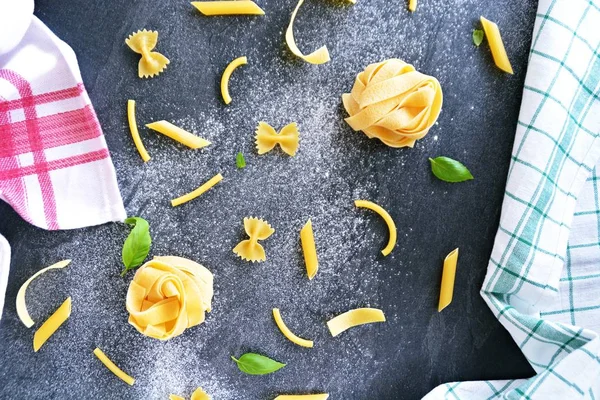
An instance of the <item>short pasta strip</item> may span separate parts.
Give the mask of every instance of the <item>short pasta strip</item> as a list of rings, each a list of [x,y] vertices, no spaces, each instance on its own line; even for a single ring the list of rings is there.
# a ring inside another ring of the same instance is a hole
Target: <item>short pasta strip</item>
[[[361,208],[366,208],[374,211],[382,217],[386,223],[389,231],[389,238],[388,243],[385,248],[381,251],[384,256],[389,255],[395,246],[397,239],[397,231],[396,226],[393,220],[387,211],[380,206],[370,201],[364,200],[355,200],[355,206]]]
[[[281,395],[277,396],[274,400],[326,400],[329,398],[329,394],[325,393],[321,393],[323,394],[319,394],[297,395]]]
[[[292,342],[300,346],[310,348],[314,347],[314,341],[305,339],[299,337],[292,332],[286,325],[283,320],[281,316],[279,308],[273,308],[273,315],[276,323],[278,327],[284,336]]]
[[[259,240],[265,240],[273,234],[275,230],[267,221],[254,217],[245,217],[243,221],[246,234],[249,236],[249,239],[241,241],[233,250],[234,253],[244,260],[254,262],[261,262],[266,260],[266,254],[264,249],[261,244],[258,243]]]
[[[190,201],[198,197],[207,191],[221,181],[222,181],[223,177],[219,172],[209,180],[193,191],[175,199],[171,200],[172,207],[175,207]]]
[[[211,400],[211,397],[200,387],[198,387],[193,393],[190,400]]]
[[[148,31],[144,29],[131,34],[124,42],[135,52],[141,55],[141,58],[138,65],[138,76],[141,78],[149,78],[158,75],[166,68],[170,61],[163,55],[157,52],[151,51],[156,47],[158,39],[158,31]]]
[[[136,380],[122,370],[116,365],[97,347],[93,352],[100,361],[114,374],[126,383],[132,386]]]
[[[452,302],[456,272],[459,249],[457,248],[447,255],[444,261],[438,308],[438,312],[440,312]]]
[[[495,63],[498,68],[507,73],[513,74],[513,70],[506,52],[504,45],[498,26],[493,22],[488,20],[481,15],[480,19]]]
[[[16,307],[17,313],[20,319],[25,326],[29,328],[33,326],[35,322],[31,318],[29,314],[26,306],[25,297],[26,291],[29,285],[35,278],[49,270],[54,269],[60,269],[64,268],[70,264],[71,260],[64,260],[50,266],[40,270],[28,279],[20,288],[17,294],[16,301]]]
[[[236,1],[195,1],[190,3],[204,15],[208,16],[225,15],[263,15],[266,13],[253,1],[240,0]]]
[[[369,308],[357,308],[346,312],[335,317],[327,322],[327,325],[333,337],[334,337],[350,328],[361,325],[371,323],[382,322],[386,321],[383,311],[379,309]]]
[[[192,149],[197,149],[205,147],[211,144],[209,141],[195,135],[165,120],[154,122],[145,126],[160,133]]]
[[[229,84],[229,80],[233,71],[238,67],[242,65],[247,65],[247,57],[243,56],[235,59],[228,64],[223,73],[221,80],[221,92],[223,100],[226,104],[230,104],[232,100],[230,95],[228,86]]]
[[[135,100],[130,99],[127,104],[127,108],[128,122],[130,130],[135,146],[144,162],[148,162],[151,158],[141,140],[138,129],[136,119],[135,111],[136,105]]]
[[[409,4],[408,8],[410,12],[412,12],[416,11],[417,4],[417,0],[409,0]]]
[[[293,31],[293,25],[298,11],[302,4],[303,4],[304,0],[299,0],[291,16],[290,22],[286,31],[285,39],[288,47],[292,53],[300,58],[305,61],[312,64],[323,64],[331,60],[330,58],[328,50],[326,46],[322,46],[322,47],[307,55],[303,54],[296,44]]]
[[[34,351],[37,352],[42,346],[58,329],[69,317],[71,313],[71,297],[68,297],[61,305],[43,324],[34,334],[33,345]]]
[[[318,260],[314,235],[312,224],[310,218],[301,230],[300,235],[302,247],[306,268],[308,278],[311,280],[315,277],[318,271]]]

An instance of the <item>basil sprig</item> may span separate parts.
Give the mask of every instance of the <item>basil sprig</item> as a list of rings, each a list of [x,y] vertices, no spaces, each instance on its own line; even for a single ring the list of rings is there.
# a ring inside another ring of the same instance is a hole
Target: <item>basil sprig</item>
[[[439,179],[447,182],[456,183],[474,179],[474,178],[470,171],[460,162],[444,156],[433,158],[429,158],[433,174]]]
[[[233,361],[235,361],[239,369],[243,372],[250,375],[264,375],[272,373],[284,367],[286,364],[275,361],[265,356],[254,353],[245,353],[238,359],[232,356],[231,357]]]

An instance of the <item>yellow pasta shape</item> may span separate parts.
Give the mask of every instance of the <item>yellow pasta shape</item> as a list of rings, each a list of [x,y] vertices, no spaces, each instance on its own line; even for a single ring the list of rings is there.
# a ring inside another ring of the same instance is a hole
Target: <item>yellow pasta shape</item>
[[[206,392],[205,393],[201,387],[198,387],[193,393],[191,397],[191,400],[211,400],[211,398]]]
[[[311,348],[315,345],[313,341],[301,338],[296,335],[287,327],[282,318],[280,312],[279,308],[273,308],[273,315],[276,323],[278,327],[284,336],[291,341],[296,344],[303,347]]]
[[[205,147],[211,144],[209,141],[195,135],[165,120],[154,122],[146,125],[146,127],[156,131],[192,149],[197,149]]]
[[[258,240],[264,240],[271,236],[275,231],[267,221],[253,217],[245,217],[243,221],[246,234],[249,236],[249,239],[241,241],[233,250],[234,253],[244,260],[254,262],[266,261],[266,255],[263,247],[258,242]]]
[[[17,313],[20,319],[25,326],[29,328],[33,326],[35,322],[31,318],[28,312],[26,305],[25,297],[26,291],[29,285],[35,278],[49,270],[54,269],[60,269],[64,268],[70,264],[71,260],[64,260],[42,269],[37,272],[26,281],[20,288],[17,294],[16,299],[16,307]]]
[[[503,71],[513,75],[513,70],[506,52],[500,32],[498,26],[493,22],[488,20],[481,15],[480,19],[496,66]]]
[[[324,393],[323,394],[319,394],[297,395],[281,395],[277,396],[274,400],[327,400],[329,396],[329,394]]]
[[[185,400],[185,398],[174,394],[170,394],[169,396],[169,400]]]
[[[328,327],[333,337],[334,337],[350,328],[361,325],[371,323],[382,322],[386,321],[385,316],[382,310],[371,308],[358,308],[346,312],[335,317],[327,322]]]
[[[107,357],[99,348],[95,348],[93,352],[100,361],[115,375],[126,383],[132,386],[136,380],[134,378],[127,374],[122,370]]]
[[[195,1],[190,3],[204,15],[208,16],[223,15],[263,15],[266,13],[253,1],[239,0],[235,1]]]
[[[157,52],[153,52],[158,40],[158,31],[148,31],[144,29],[131,34],[124,42],[130,47],[130,49],[142,56],[138,66],[138,74],[140,78],[149,78],[160,74],[170,62],[168,58]]]
[[[42,325],[34,334],[33,345],[34,351],[37,352],[41,347],[58,329],[69,317],[71,313],[71,297],[68,297],[62,304]]]
[[[438,311],[439,313],[452,302],[456,272],[459,249],[457,248],[447,255],[444,261],[439,300]]]
[[[222,181],[223,177],[219,172],[209,180],[193,191],[177,198],[171,200],[172,207],[175,207],[190,201],[198,197],[207,191],[221,181]]]
[[[296,45],[293,30],[293,25],[298,11],[302,4],[303,4],[304,0],[299,0],[291,16],[290,22],[286,31],[285,39],[288,47],[292,53],[307,62],[313,64],[322,64],[330,61],[330,58],[328,50],[326,46],[322,46],[322,47],[307,55],[304,55],[301,51]]]
[[[389,231],[389,238],[388,243],[384,249],[382,250],[382,254],[385,256],[389,255],[395,246],[397,238],[397,231],[396,226],[393,220],[387,211],[380,206],[370,201],[364,200],[355,200],[355,206],[357,207],[370,209],[370,210],[374,211],[382,217],[386,223]]]
[[[128,122],[131,134],[135,145],[140,155],[144,162],[148,162],[151,158],[148,153],[143,144],[140,137],[137,125],[135,113],[135,100],[128,100],[127,109],[128,118]]]
[[[279,133],[276,132],[274,128],[267,123],[260,121],[256,130],[256,146],[259,154],[264,154],[272,150],[278,144],[285,153],[291,156],[295,155],[299,146],[299,131],[295,122],[290,123],[281,129]]]
[[[417,4],[417,0],[409,0],[409,4],[408,8],[410,12],[414,12],[416,10]]]
[[[223,73],[221,81],[221,93],[225,104],[230,104],[232,100],[230,96],[228,86],[231,75],[234,70],[239,66],[247,64],[247,58],[244,56],[235,59],[229,63]]]
[[[308,278],[312,280],[316,275],[318,271],[318,260],[313,230],[310,218],[301,230],[300,235],[301,241],[305,262]]]

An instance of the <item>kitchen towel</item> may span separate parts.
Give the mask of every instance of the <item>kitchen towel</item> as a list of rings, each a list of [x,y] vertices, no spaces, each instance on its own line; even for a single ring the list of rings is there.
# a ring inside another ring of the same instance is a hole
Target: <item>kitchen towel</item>
[[[449,383],[436,387],[424,399],[600,399],[600,170],[600,139],[600,0],[539,0],[521,108],[499,225],[481,294],[496,317],[509,332],[537,374],[529,379]]]

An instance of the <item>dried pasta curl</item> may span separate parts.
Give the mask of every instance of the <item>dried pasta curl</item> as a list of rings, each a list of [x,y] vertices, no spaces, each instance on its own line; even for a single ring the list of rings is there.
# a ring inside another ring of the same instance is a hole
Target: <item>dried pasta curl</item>
[[[342,95],[344,107],[350,116],[344,120],[356,131],[362,131],[370,138],[377,138],[390,147],[413,147],[416,141],[424,137],[437,119],[441,110],[443,99],[442,89],[437,79],[419,72],[411,65],[397,59],[390,59],[383,62],[369,65],[364,71],[358,74],[351,92]]]

